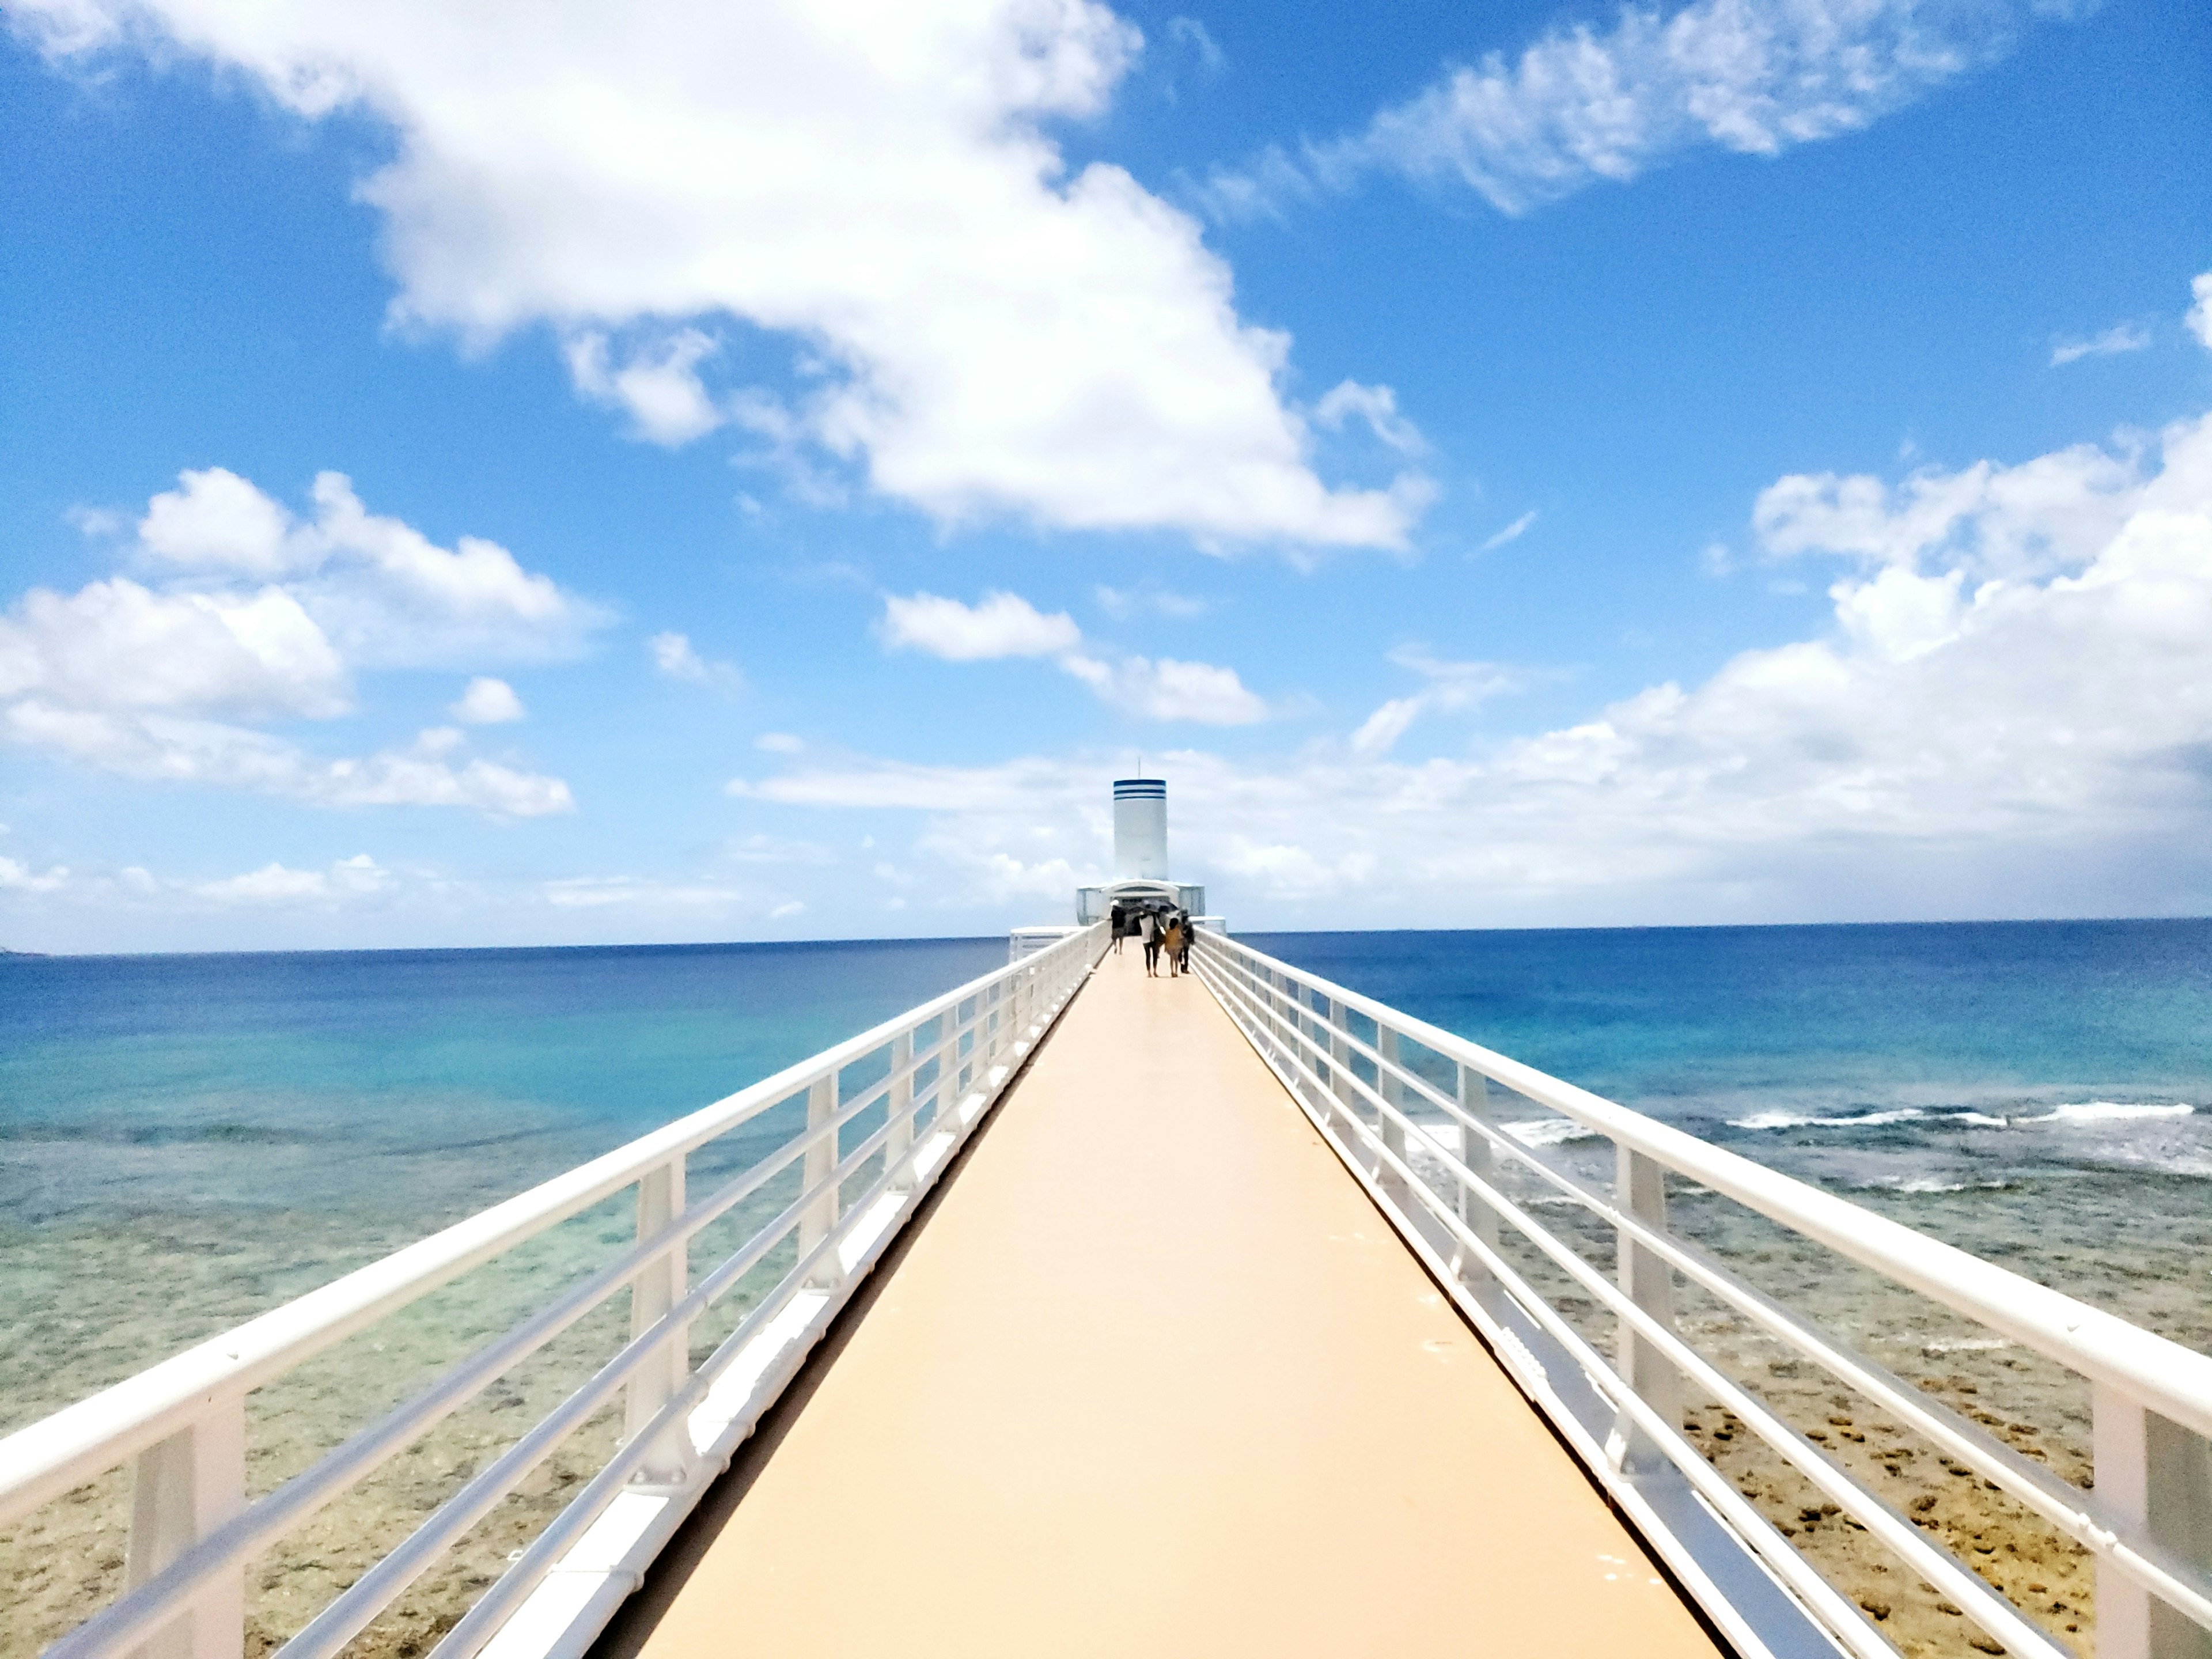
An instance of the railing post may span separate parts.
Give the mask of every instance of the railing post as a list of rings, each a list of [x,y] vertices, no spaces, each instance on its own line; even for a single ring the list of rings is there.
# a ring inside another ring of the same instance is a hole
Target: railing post
[[[967,1068],[963,1066],[960,1050],[961,1036],[965,1023],[961,1011],[963,1005],[957,1000],[947,1015],[945,1049],[949,1058],[946,1062],[949,1093],[940,1097],[939,1111],[941,1118],[949,1113],[957,1117],[957,1098],[965,1088],[968,1079]]]
[[[913,1141],[913,1122],[910,1113],[914,1095],[913,1064],[914,1037],[911,1027],[892,1040],[890,1065],[892,1075],[887,1105],[889,1125],[884,1153],[886,1169],[896,1170]],[[893,1174],[890,1190],[902,1193],[911,1191],[915,1184],[910,1163],[903,1172]]]
[[[1479,1304],[1495,1316],[1504,1310],[1503,1288],[1494,1275],[1472,1252],[1462,1248],[1453,1267],[1457,1277],[1473,1291]],[[1459,1188],[1459,1213],[1462,1220],[1480,1242],[1495,1252],[1500,1245],[1498,1214],[1464,1183]],[[1455,1066],[1456,1101],[1468,1115],[1484,1123],[1492,1121],[1486,1076],[1473,1067],[1460,1062]],[[1462,1160],[1474,1175],[1493,1185],[1496,1179],[1495,1156],[1489,1140],[1475,1130],[1462,1126]]]
[[[1663,1352],[1623,1321],[1620,1331],[1619,1364],[1622,1378],[1672,1426],[1679,1429],[1682,1420],[1680,1377]],[[1674,1324],[1672,1271],[1667,1261],[1623,1231],[1618,1238],[1618,1281],[1632,1302],[1670,1330]],[[1653,1231],[1664,1231],[1668,1224],[1663,1166],[1647,1156],[1617,1143],[1615,1203]],[[1625,1466],[1664,1461],[1643,1434],[1629,1432],[1626,1422],[1614,1431]]]
[[[673,1331],[625,1384],[625,1443],[640,1436],[684,1384],[689,1370],[689,1333],[687,1328]],[[630,1338],[634,1341],[656,1325],[688,1291],[688,1247],[681,1243],[639,1273],[630,1285]],[[635,1232],[641,1241],[665,1230],[685,1208],[685,1159],[680,1155],[646,1172],[637,1182]],[[679,1423],[662,1436],[633,1479],[635,1484],[659,1487],[679,1486],[686,1480],[696,1460],[686,1426]]]
[[[833,1185],[802,1214],[798,1246],[802,1258],[833,1232],[838,1218],[840,1194]],[[839,1162],[838,1133],[833,1131],[810,1143],[802,1160],[803,1190],[810,1190],[832,1176]],[[811,1131],[833,1121],[837,1108],[838,1079],[834,1070],[809,1086],[805,1123]],[[816,1288],[833,1288],[842,1282],[842,1272],[834,1250],[808,1274],[807,1285]]]
[[[1331,1089],[1341,1114],[1347,1118],[1355,1115],[1351,1078],[1348,1063],[1347,1011],[1343,1002],[1333,997],[1328,1000],[1328,1016],[1329,1030],[1328,1050]]]
[[[243,1394],[210,1395],[192,1421],[138,1455],[133,1464],[132,1507],[125,1567],[125,1589],[143,1585],[244,1505],[246,1446]],[[185,1610],[138,1650],[138,1659],[239,1659],[244,1646],[244,1582],[242,1571],[234,1567],[203,1585]]]
[[[1376,1048],[1382,1061],[1377,1067],[1378,1092],[1391,1110],[1378,1109],[1379,1133],[1385,1149],[1401,1161],[1407,1158],[1406,1133],[1402,1123],[1391,1115],[1393,1110],[1403,1110],[1403,1084],[1394,1069],[1401,1060],[1398,1031],[1377,1020]],[[1405,1179],[1386,1163],[1378,1169],[1378,1177],[1387,1190],[1402,1199],[1407,1192]]]
[[[2212,1568],[2212,1443],[2100,1382],[2093,1386],[2093,1447],[2094,1487],[2099,1504],[2124,1526],[2198,1567]],[[2097,1659],[2204,1659],[2212,1655],[2212,1635],[2127,1578],[2100,1555],[2096,1577]]]

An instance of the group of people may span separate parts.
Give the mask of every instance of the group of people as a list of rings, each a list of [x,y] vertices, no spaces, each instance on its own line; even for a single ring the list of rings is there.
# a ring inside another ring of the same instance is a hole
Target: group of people
[[[1149,907],[1127,911],[1117,905],[1112,915],[1113,948],[1119,952],[1123,939],[1134,934],[1142,941],[1147,976],[1158,976],[1162,961],[1166,963],[1167,977],[1190,972],[1188,957],[1194,928],[1188,910]]]

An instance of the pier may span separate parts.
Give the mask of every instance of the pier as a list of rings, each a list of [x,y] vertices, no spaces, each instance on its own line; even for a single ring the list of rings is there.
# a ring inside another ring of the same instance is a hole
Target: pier
[[[556,1454],[599,1425],[610,1447],[438,1624],[433,1659],[678,1659],[749,1653],[1346,1655],[1451,1648],[1505,1655],[1893,1655],[1888,1601],[1866,1594],[1694,1434],[1722,1422],[1911,1584],[1940,1598],[1960,1647],[2063,1659],[2089,1646],[2023,1585],[1910,1514],[1741,1358],[1746,1333],[2094,1561],[2099,1659],[2203,1659],[2212,1618],[2212,1358],[1202,927],[1185,978],[1153,978],[1097,923],[1018,937],[1008,965],[0,1440],[0,1529],[68,1505],[129,1471],[122,1589],[46,1648],[52,1659],[238,1659],[249,1643],[301,1659],[353,1652]],[[2076,1486],[1796,1309],[1669,1224],[1670,1201],[1694,1188],[2082,1378],[2094,1403],[2094,1488]],[[325,1350],[565,1223],[619,1202],[635,1216],[629,1239],[299,1473],[249,1497],[250,1399]],[[401,1536],[301,1616],[253,1603],[253,1565],[599,1310],[627,1319],[580,1382],[457,1469]],[[1610,1183],[1546,1153],[1553,1125],[1612,1144]]]
[[[818,1656],[1395,1653],[1460,1644],[1474,1606],[1493,1652],[1711,1655],[1713,1644],[1573,1459],[1515,1389],[1200,982],[1146,977],[1136,951],[1107,957],[831,1354],[802,1409],[726,1478],[742,1492],[695,1519],[599,1652],[672,1659],[775,1650]]]

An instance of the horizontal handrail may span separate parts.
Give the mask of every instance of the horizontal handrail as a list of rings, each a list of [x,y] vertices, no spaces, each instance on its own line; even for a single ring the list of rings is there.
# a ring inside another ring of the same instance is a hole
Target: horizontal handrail
[[[1566,1117],[1779,1223],[2110,1386],[2201,1435],[2212,1438],[2212,1359],[2105,1311],[1674,1127],[1640,1114],[1237,942],[1200,930],[1200,943],[1249,957]]]
[[[1632,1327],[1688,1377],[1700,1384],[1824,1494],[1945,1594],[1965,1604],[1983,1628],[2012,1649],[2051,1659],[2065,1659],[2065,1652],[1956,1559],[1926,1539],[1908,1520],[1815,1448],[1759,1399],[1721,1371],[1671,1328],[1656,1319],[1519,1205],[1475,1173],[1431,1137],[1425,1135],[1435,1156],[1449,1165],[1454,1178],[1522,1235],[1598,1304]],[[1446,1212],[1416,1170],[1365,1122],[1354,1115],[1347,1126],[1360,1142],[1426,1201],[1446,1227],[1464,1243],[1475,1237],[1459,1218]],[[1655,1437],[1685,1474],[1705,1461],[1671,1423]],[[1417,1133],[1421,1127],[1348,1070],[1345,1079],[1367,1103]],[[1327,1086],[1311,1066],[1295,1061],[1302,1078],[1317,1089]],[[1326,1050],[1300,1032],[1298,1040],[1326,1063]]]
[[[682,1205],[635,1244],[443,1372],[424,1389],[261,1498],[181,1538],[143,1581],[51,1649],[55,1659],[126,1656],[227,1579],[234,1596],[243,1565],[409,1445],[488,1384],[626,1286],[635,1286],[715,1221],[804,1158],[799,1195],[641,1327],[635,1306],[629,1342],[326,1606],[283,1650],[295,1659],[336,1653],[586,1419],[629,1388],[634,1430],[614,1460],[616,1489],[642,1467],[683,1407],[696,1407],[744,1341],[858,1236],[869,1240],[821,1298],[832,1312],[913,1211],[913,1206],[1081,984],[1103,948],[1103,927],[1089,928],[972,981],[169,1360],[0,1442],[0,1524],[198,1421],[222,1398],[236,1399],[367,1324],[629,1186],[639,1187],[639,1232],[647,1233],[648,1176],[681,1166],[687,1154],[771,1108],[805,1098],[809,1121],[701,1202]],[[648,1429],[635,1432],[636,1395],[653,1360],[796,1230],[800,1259],[701,1370],[647,1395]],[[887,1070],[841,1098],[841,1073],[888,1048]],[[585,1524],[565,1510],[523,1559],[544,1566],[546,1535],[568,1540]],[[884,1121],[849,1149],[839,1143],[854,1119],[882,1106]],[[863,1197],[847,1204],[842,1188],[879,1156],[884,1166]],[[528,1589],[511,1584],[491,1600],[501,1609],[514,1605]],[[934,1111],[927,1137],[916,1133],[922,1111]],[[586,1492],[610,1493],[605,1469]],[[488,1638],[492,1626],[475,1616],[467,1626]]]
[[[0,1526],[4,1526],[164,1437],[216,1394],[247,1391],[530,1238],[633,1184],[646,1172],[715,1139],[890,1043],[900,1033],[958,1007],[1018,970],[1012,966],[986,975],[826,1050],[185,1351],[0,1440]],[[1052,952],[1028,958],[1031,967]]]
[[[1671,1423],[1655,1428],[1637,1389],[1587,1346],[1413,1164],[1408,1136],[1463,1196],[1519,1233],[1650,1352],[1710,1394],[1826,1496],[2012,1650],[2057,1657],[2068,1650],[1696,1349],[1626,1284],[1629,1246],[1697,1285],[2038,1512],[2129,1583],[2212,1629],[2212,1574],[2148,1534],[2140,1515],[2118,1512],[2013,1449],[1740,1279],[1723,1261],[1689,1241],[1586,1183],[1414,1071],[1396,1045],[1407,1039],[1462,1071],[1498,1084],[1684,1176],[2006,1334],[2187,1428],[2212,1415],[2211,1359],[1956,1249],[1232,940],[1200,933],[1198,961],[1210,988],[1385,1206],[1410,1200],[1464,1259],[1479,1262],[1525,1317],[1576,1357],[1591,1385],[1677,1469],[1848,1649],[1887,1644],[1846,1604],[1840,1623],[1828,1598],[1806,1596],[1802,1559],[1762,1520],[1747,1528],[1735,1503],[1707,1491],[1711,1466]],[[1622,1241],[1624,1283],[1616,1285],[1471,1163],[1477,1144],[1577,1204]],[[1455,1149],[1407,1104],[1439,1110],[1463,1137]],[[2088,1349],[2116,1326],[2130,1338],[2118,1358]],[[1352,1030],[1346,1011],[1375,1024],[1372,1043]],[[1504,1356],[1519,1339],[1485,1327]],[[1352,1062],[1373,1067],[1371,1085]]]

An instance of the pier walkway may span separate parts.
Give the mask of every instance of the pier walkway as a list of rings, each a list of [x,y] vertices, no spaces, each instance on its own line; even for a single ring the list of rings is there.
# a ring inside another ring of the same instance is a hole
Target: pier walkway
[[[1516,1391],[1200,981],[1146,977],[1137,949],[1106,956],[908,1239],[659,1561],[594,1651],[606,1659],[692,1659],[773,1653],[840,1659],[900,1656],[1362,1655],[1441,1650],[1560,1656],[1712,1654],[1713,1643],[1550,1430]]]

